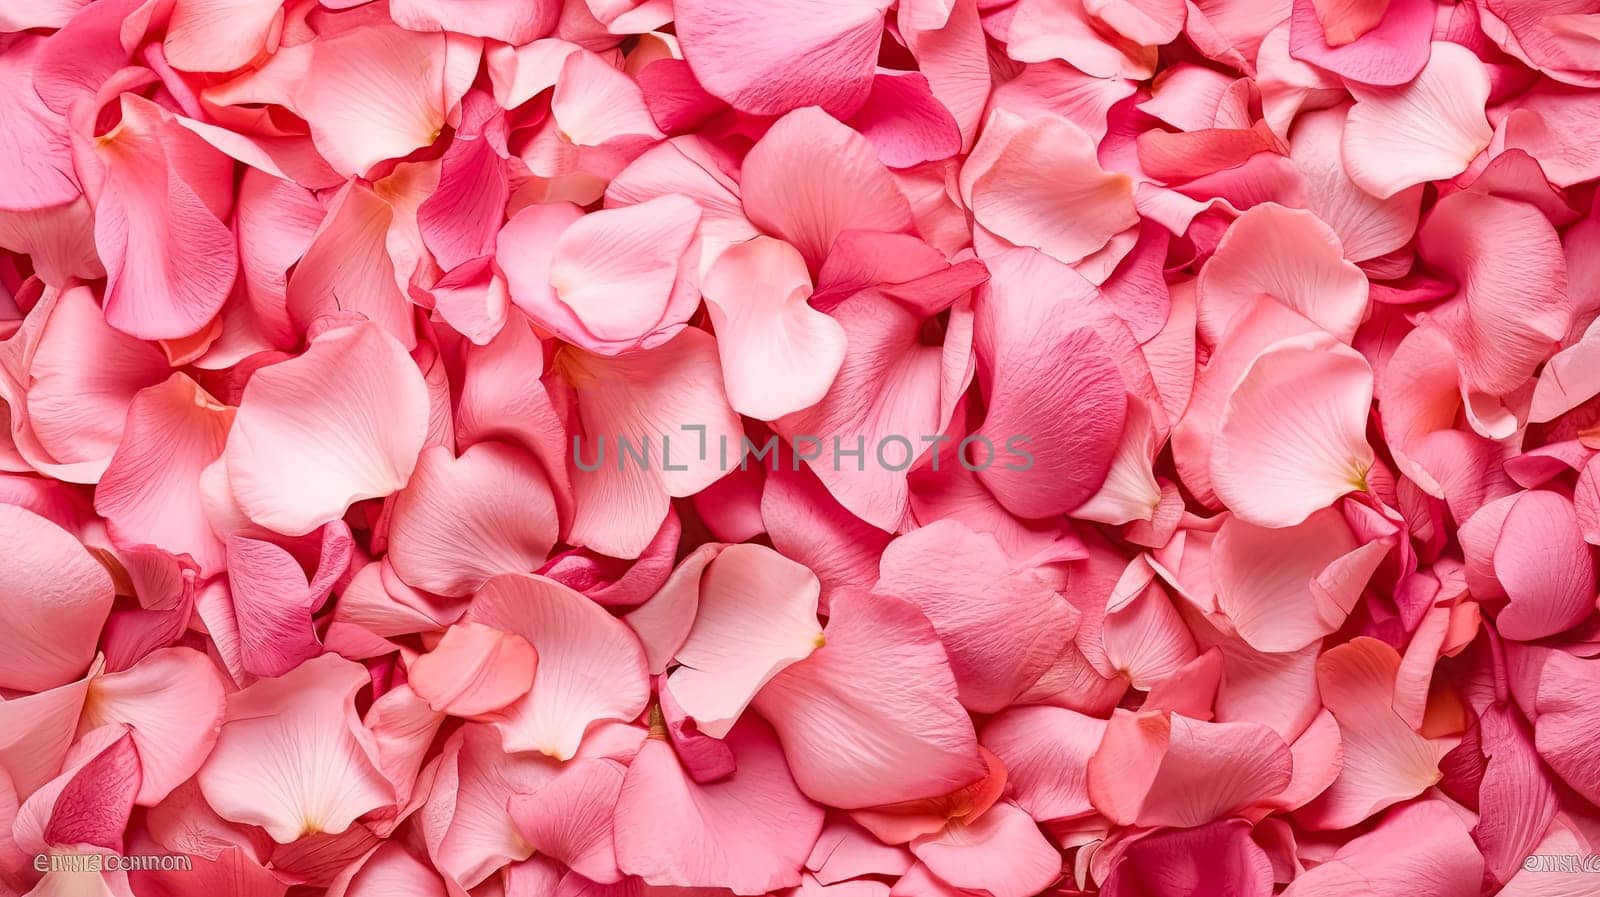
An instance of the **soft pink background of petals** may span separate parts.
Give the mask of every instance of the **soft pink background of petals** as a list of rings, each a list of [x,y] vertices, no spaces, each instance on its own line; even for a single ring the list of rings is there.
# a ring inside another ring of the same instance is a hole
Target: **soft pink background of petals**
[[[1567,897],[1600,892],[1600,876],[1553,872],[1526,857],[1600,854],[1600,638],[1595,559],[1600,537],[1600,44],[1598,0],[9,0],[0,14],[0,894],[183,897],[629,897],[779,893],[788,897],[1336,897]],[[38,872],[34,857],[104,851],[191,856],[191,871]],[[821,436],[822,457],[734,471],[740,442]],[[965,469],[958,442],[1030,436],[1031,469]],[[615,467],[616,435],[670,435],[679,467]],[[572,437],[608,440],[612,461],[593,473],[573,464]],[[873,446],[915,444],[909,471],[876,463]],[[866,469],[834,448],[867,443]]]

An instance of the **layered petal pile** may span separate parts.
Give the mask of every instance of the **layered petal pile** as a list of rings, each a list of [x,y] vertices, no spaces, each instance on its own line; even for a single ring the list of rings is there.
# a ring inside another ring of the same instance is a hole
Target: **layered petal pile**
[[[1600,890],[1600,93],[1600,0],[0,0],[0,897],[1335,897],[1576,897]]]

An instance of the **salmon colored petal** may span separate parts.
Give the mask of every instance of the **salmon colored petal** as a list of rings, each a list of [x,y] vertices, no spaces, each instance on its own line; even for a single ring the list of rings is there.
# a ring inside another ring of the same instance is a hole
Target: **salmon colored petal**
[[[706,0],[685,0],[674,5],[675,25],[687,59],[697,79],[709,92],[744,112],[770,116],[813,104],[840,117],[851,114],[865,101],[871,86],[883,22],[886,0],[780,0],[758,7],[731,7]]]
[[[349,30],[333,36],[321,37],[311,45],[309,68],[305,80],[294,86],[294,107],[306,119],[319,152],[339,174],[365,176],[378,162],[404,156],[435,141],[445,123],[445,35],[423,34],[394,27],[376,26]]]
[[[1349,112],[1343,139],[1343,157],[1351,178],[1371,195],[1386,199],[1416,184],[1453,177],[1462,173],[1490,141],[1493,133],[1483,112],[1491,89],[1485,66],[1470,50],[1453,43],[1433,42],[1427,63],[1415,79],[1399,87],[1350,87],[1358,102]]]
[[[356,718],[353,698],[371,680],[360,665],[326,654],[302,665],[281,678],[263,679],[229,697],[227,714],[215,747],[197,776],[206,800],[224,819],[261,826],[281,845],[318,832],[341,834],[363,813],[388,805],[393,799],[390,785],[377,769],[371,735]]]
[[[802,868],[822,827],[823,809],[811,803],[796,785],[778,742],[766,723],[746,718],[726,736],[738,767],[730,778],[704,786],[690,779],[665,741],[648,739],[628,769],[617,806],[616,841],[618,863],[624,871],[657,886],[726,888],[737,894],[759,895],[798,884]]]
[[[1064,263],[1075,263],[1104,247],[1114,235],[1139,223],[1133,203],[1133,181],[1125,174],[1103,171],[1096,159],[1096,148],[1091,135],[1064,119],[1046,114],[1024,123],[992,119],[973,155],[984,161],[984,166],[969,174],[972,163],[962,169],[964,190],[969,192],[973,216],[979,224],[1016,245],[1036,248]]]
[[[1344,766],[1335,782],[1315,801],[1300,812],[1305,823],[1320,830],[1353,826],[1393,804],[1415,797],[1440,779],[1439,760],[1454,745],[1452,740],[1422,737],[1393,708],[1395,685],[1401,659],[1391,646],[1364,636],[1326,651],[1317,662],[1317,679],[1325,706],[1337,720],[1344,747]]]
[[[112,538],[122,544],[151,544],[175,554],[186,554],[199,565],[204,576],[222,570],[224,545],[211,528],[206,516],[200,484],[201,471],[221,455],[235,411],[222,405],[182,373],[175,373],[165,383],[144,389],[134,397],[118,448],[95,490],[96,512],[106,518]]]
[[[1311,213],[1266,203],[1251,207],[1230,226],[1198,280],[1198,319],[1202,335],[1213,343],[1222,341],[1236,317],[1251,309],[1258,296],[1271,296],[1311,320],[1340,340],[1349,344],[1368,310],[1368,278],[1352,263],[1345,260],[1340,240],[1328,225]]]
[[[408,684],[434,711],[465,717],[481,715],[504,707],[528,693],[532,686],[538,658],[531,644],[521,636],[473,623],[466,623],[450,627],[435,647],[412,662],[408,670]]]
[[[223,455],[232,492],[244,513],[255,523],[287,535],[303,535],[340,516],[355,501],[388,495],[406,485],[428,432],[428,395],[421,373],[402,347],[374,324],[364,323],[324,332],[300,356],[257,371],[247,385]]]
[[[725,250],[707,273],[703,288],[710,316],[717,333],[725,384],[730,404],[738,413],[769,421],[816,404],[826,393],[845,358],[845,331],[837,321],[807,304],[812,287],[803,257],[789,244],[766,237],[758,237]]]
[[[0,688],[32,692],[44,691],[83,676],[94,657],[100,630],[110,611],[113,598],[113,580],[77,538],[50,521],[16,505],[0,504],[0,543],[8,546],[9,559],[0,569],[0,602],[8,622],[7,650],[0,654]]]
[[[644,653],[626,625],[580,594],[547,578],[533,575],[505,575],[490,579],[479,591],[468,611],[466,620],[520,636],[532,645],[539,659],[531,692],[493,716],[509,750],[538,752],[563,761],[575,755],[586,731],[602,720],[633,720],[644,708],[648,692]]]
[[[438,445],[423,452],[406,488],[397,496],[391,521],[389,561],[401,578],[414,587],[445,596],[466,596],[495,574],[530,572],[542,566],[558,538],[558,524],[553,495],[533,457],[503,443],[480,442],[452,458],[448,449]]]
[[[153,807],[200,769],[213,746],[226,711],[225,684],[215,664],[202,654],[188,648],[163,648],[151,653],[129,669],[92,678],[79,727],[81,731],[113,724],[126,724],[137,752],[141,775],[135,803]]]
[[[910,204],[865,138],[822,111],[808,108],[789,113],[772,126],[745,158],[740,180],[743,205],[750,222],[768,233],[786,240],[799,250],[813,270],[818,269],[840,233],[851,229],[894,233],[909,231],[912,221]]]
[[[1365,439],[1365,421],[1372,399],[1373,381],[1371,369],[1360,354],[1324,334],[1281,339],[1259,354],[1237,383],[1222,409],[1211,461],[1211,479],[1219,498],[1244,521],[1267,527],[1293,526],[1346,493],[1363,489],[1375,455]]]
[[[719,739],[728,733],[754,695],[784,669],[810,656],[824,641],[816,616],[820,583],[811,571],[758,544],[728,546],[711,561],[700,578],[700,592],[694,623],[675,656],[679,666],[667,677],[674,697],[702,732]]]
[[[985,773],[970,720],[955,698],[955,680],[933,627],[915,607],[897,598],[841,593],[832,598],[825,645],[805,660],[784,670],[756,695],[753,707],[775,726],[800,789],[813,799],[834,807],[850,809],[941,795],[981,778]]]
[[[1039,678],[1066,646],[1076,630],[1078,614],[1045,577],[1030,570],[1013,570],[1013,562],[991,535],[974,533],[955,520],[942,520],[892,541],[884,552],[874,593],[904,599],[923,610],[945,647],[963,705],[977,712],[994,712],[1012,703]]]

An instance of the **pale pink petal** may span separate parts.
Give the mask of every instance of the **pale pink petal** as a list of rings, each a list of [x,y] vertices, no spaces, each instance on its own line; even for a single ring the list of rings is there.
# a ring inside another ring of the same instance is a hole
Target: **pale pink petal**
[[[1109,677],[1124,677],[1138,689],[1149,689],[1177,673],[1199,655],[1199,650],[1173,602],[1159,583],[1152,581],[1140,588],[1137,584],[1140,578],[1135,561],[1110,596],[1102,623],[1100,637],[1104,652],[1100,673]]]
[[[288,281],[284,299],[290,320],[298,330],[307,331],[317,318],[355,311],[374,322],[408,349],[415,347],[410,305],[397,280],[396,262],[390,253],[388,241],[395,219],[395,208],[373,190],[353,180],[333,197],[325,214]]]
[[[989,720],[981,731],[981,743],[1001,760],[1006,770],[1008,793],[1034,819],[1047,822],[1080,818],[1096,812],[1088,791],[1088,763],[1105,735],[1106,721],[1063,708],[1040,706],[1011,707]]]
[[[669,498],[693,495],[722,477],[741,458],[743,430],[722,391],[723,379],[712,336],[691,327],[661,346],[609,358],[564,348],[554,363],[575,390],[583,436],[573,434],[568,461],[578,508],[567,541],[616,558],[638,558],[659,531],[669,509]]]
[[[422,32],[446,31],[494,39],[508,44],[521,45],[548,34],[556,24],[561,5],[551,0],[465,0],[394,0],[390,5],[389,14],[400,27]]]
[[[1600,744],[1594,737],[1600,693],[1599,680],[1594,673],[1600,665],[1591,660],[1583,660],[1561,651],[1551,653],[1539,676],[1535,705],[1535,743],[1540,756],[1567,784],[1592,803],[1600,794]]]
[[[712,560],[701,576],[699,602],[693,626],[675,654],[679,666],[667,677],[675,699],[703,732],[717,739],[727,734],[755,694],[785,668],[808,657],[823,644],[823,633],[816,616],[820,585],[812,571],[763,546],[744,543],[727,547]]]
[[[106,518],[111,538],[123,545],[151,544],[175,554],[186,554],[199,564],[203,576],[222,570],[224,546],[207,521],[200,484],[201,471],[221,455],[235,411],[220,404],[188,377],[177,372],[164,383],[140,391],[130,406],[122,439],[95,491],[96,512]]]
[[[956,888],[982,891],[997,897],[1032,897],[1060,876],[1063,856],[1044,836],[1029,815],[1014,804],[1001,801],[971,823],[954,823],[942,832],[912,841],[911,852],[935,875]]]
[[[8,559],[0,568],[0,604],[7,620],[6,652],[0,653],[0,688],[32,692],[45,691],[83,676],[93,659],[101,628],[111,609],[114,587],[109,573],[75,537],[50,521],[16,505],[0,504],[0,544],[7,546]]]
[[[303,535],[338,517],[355,501],[388,495],[406,485],[427,436],[429,411],[427,387],[416,365],[397,342],[373,324],[365,323],[324,332],[300,356],[257,371],[247,385],[223,455],[232,492],[241,509],[254,523],[288,535]]]
[[[445,77],[446,39],[442,33],[425,34],[380,25],[353,29],[313,42],[306,78],[293,86],[295,109],[306,119],[319,151],[340,174],[365,176],[378,162],[404,156],[435,141],[445,123]]]
[[[1595,609],[1596,578],[1593,560],[1579,530],[1579,523],[1572,503],[1557,493],[1536,489],[1517,498],[1504,520],[1494,551],[1494,573],[1512,602],[1495,617],[1498,630],[1507,638],[1529,642],[1567,630],[1587,618]]]
[[[781,466],[767,472],[761,503],[761,513],[774,546],[783,554],[807,566],[818,576],[822,586],[821,604],[825,607],[829,596],[840,590],[868,591],[876,581],[878,559],[890,540],[889,534],[863,521],[840,505],[809,468],[797,471]]]
[[[1389,0],[1383,3],[1367,3],[1368,11],[1337,11],[1321,9],[1330,0],[1296,0],[1290,22],[1291,51],[1294,57],[1353,81],[1368,85],[1397,86],[1412,82],[1430,60],[1430,39],[1434,32],[1435,5],[1429,0]],[[1371,17],[1371,10],[1379,14],[1375,22]]]
[[[711,320],[716,331],[729,403],[738,413],[769,421],[816,404],[826,393],[845,358],[845,330],[835,319],[812,308],[807,301],[811,291],[810,275],[800,254],[789,244],[766,237],[759,237],[725,250],[707,273],[702,286]]]
[[[1372,372],[1363,356],[1324,333],[1278,340],[1260,353],[1243,374],[1222,408],[1211,460],[1211,480],[1220,499],[1242,519],[1259,526],[1290,527],[1349,492],[1363,490],[1375,455],[1365,439],[1366,419],[1373,392]]]
[[[406,488],[396,498],[391,523],[389,560],[400,577],[413,587],[446,596],[466,596],[495,574],[532,572],[543,564],[557,540],[558,522],[552,492],[533,457],[501,442],[479,442],[452,459],[449,450],[438,445],[423,452]]]
[[[1024,62],[1040,62],[1051,59],[1061,59],[1089,75],[1104,79],[1123,78],[1144,79],[1153,74],[1156,61],[1156,46],[1143,47],[1136,41],[1102,31],[1088,8],[1095,0],[1022,0],[1008,28],[1006,51],[1011,58]],[[1102,7],[1109,4],[1095,3]]]
[[[1378,542],[1362,546],[1336,509],[1322,509],[1298,525],[1276,529],[1258,527],[1230,515],[1217,532],[1210,561],[1218,606],[1246,642],[1262,652],[1295,652],[1338,630],[1354,607],[1374,569],[1389,547]],[[1347,562],[1357,566],[1332,582],[1336,589],[1325,587],[1324,572],[1339,572]]]
[[[1300,812],[1306,824],[1321,830],[1353,826],[1387,807],[1420,794],[1440,778],[1439,760],[1453,745],[1453,740],[1427,738],[1414,731],[1392,707],[1400,657],[1391,646],[1364,636],[1326,651],[1317,662],[1317,679],[1325,706],[1337,719],[1344,750],[1344,765],[1336,781],[1315,801]]]
[[[0,769],[5,772],[18,798],[25,798],[58,774],[75,737],[90,678],[86,676],[74,682],[0,702]]]
[[[841,593],[832,597],[826,644],[805,660],[784,670],[756,695],[754,706],[776,728],[797,781],[808,796],[827,805],[849,809],[941,795],[980,779],[985,773],[970,720],[955,698],[955,682],[936,633],[917,608],[897,598]]]
[[[1105,736],[1088,765],[1089,793],[1097,809],[1117,824],[1199,826],[1259,804],[1281,793],[1290,784],[1292,762],[1289,748],[1270,728],[1255,722],[1206,723],[1170,713],[1117,711],[1112,717]]]
[[[207,800],[220,815],[233,821],[262,826],[280,844],[320,832],[341,834],[361,815],[393,801],[391,786],[377,769],[371,735],[356,718],[353,698],[370,680],[362,666],[328,654],[304,664],[281,678],[265,679],[229,696],[227,715],[215,747],[197,777]]]
[[[92,678],[79,727],[80,731],[115,724],[126,724],[138,753],[141,776],[136,801],[140,806],[154,806],[201,768],[214,743],[226,710],[224,683],[215,664],[199,652],[184,648],[163,648],[148,655],[130,669]]]
[[[1592,323],[1580,340],[1567,346],[1551,358],[1540,373],[1528,414],[1529,421],[1536,423],[1548,422],[1588,401],[1600,393],[1600,323]]]
[[[1460,897],[1480,893],[1485,861],[1470,837],[1466,824],[1444,801],[1426,800],[1404,805],[1388,813],[1374,830],[1350,840],[1325,862],[1300,874],[1283,893],[1285,897],[1333,897],[1357,891],[1384,897]]]
[[[231,183],[232,162],[175,123],[163,109],[130,93],[121,95],[121,121],[115,129],[93,142],[95,158],[105,174],[98,195],[94,195],[96,245],[107,272],[105,311],[108,324],[141,339],[178,338],[196,333],[219,311],[232,288],[238,267],[238,251],[233,235],[219,219],[227,213],[210,205],[220,186],[225,194]]]
[[[1338,235],[1346,258],[1358,262],[1377,258],[1404,246],[1415,232],[1424,187],[1417,184],[1386,199],[1379,199],[1357,186],[1345,169],[1341,154],[1341,142],[1348,110],[1338,108],[1304,113],[1297,118],[1289,139],[1290,157],[1306,180],[1305,204]]]
[[[464,623],[449,628],[435,647],[412,662],[407,671],[409,685],[434,711],[465,717],[480,715],[502,708],[525,695],[532,687],[537,666],[537,656],[531,644],[521,636],[473,623]]]
[[[678,563],[662,586],[647,600],[623,618],[638,636],[644,648],[650,674],[662,674],[688,636],[698,612],[701,579],[707,566],[723,550],[722,544],[708,543],[697,548]]]
[[[865,101],[871,86],[887,0],[778,0],[758,6],[721,4],[707,0],[684,0],[674,4],[675,28],[696,78],[709,92],[745,112],[763,115],[781,114],[800,107],[816,105],[837,116],[850,115]]]
[[[611,354],[636,347],[651,348],[668,340],[680,330],[699,303],[694,277],[699,262],[693,240],[701,216],[697,204],[681,196],[669,196],[622,208],[601,210],[584,216],[562,231],[554,246],[548,270],[549,291],[520,295],[513,279],[513,295],[535,320],[564,339],[589,350]]]
[[[974,452],[979,479],[1008,511],[1021,517],[1042,518],[1071,511],[1093,496],[1099,489],[1117,451],[1126,418],[1126,388],[1111,348],[1086,310],[1097,302],[1095,286],[1049,257],[1030,250],[1014,250],[987,261],[993,278],[979,293],[976,305],[975,344],[980,382],[986,383],[989,405]],[[1076,313],[1062,314],[1064,304]]]
[[[347,569],[353,548],[350,532],[343,522],[334,522],[322,531],[317,562],[309,582],[301,562],[284,548],[272,542],[233,534],[227,542],[227,564],[234,616],[239,629],[241,658],[245,670],[259,676],[280,676],[321,651],[312,618]]]
[[[727,779],[702,786],[688,777],[666,741],[648,739],[629,768],[617,806],[616,829],[617,858],[622,870],[656,886],[726,888],[737,894],[762,894],[799,884],[802,867],[822,827],[823,809],[811,803],[796,785],[771,727],[749,718],[731,730],[726,739],[734,754],[737,770]]]
[[[629,156],[635,155],[645,146],[662,138],[647,107],[640,87],[629,77],[594,53],[579,51],[565,57],[551,103],[552,113],[565,140],[579,147],[613,147]]]
[[[162,45],[165,58],[174,68],[194,72],[226,72],[241,68],[269,49],[269,41],[275,44],[283,19],[282,0],[176,0]]]
[[[625,769],[621,763],[602,758],[578,760],[564,767],[554,779],[531,793],[511,795],[508,808],[520,834],[536,852],[558,860],[591,881],[609,883],[621,880],[613,831],[613,819],[624,784]],[[652,807],[650,813],[663,813],[665,807]]]
[[[974,151],[974,159],[982,159],[981,168],[970,162],[962,170],[964,192],[969,194],[973,216],[979,224],[1016,245],[1036,248],[1064,263],[1076,263],[1105,246],[1112,236],[1138,223],[1133,201],[1133,181],[1128,175],[1100,170],[1093,138],[1081,128],[1057,116],[1043,115],[1026,122],[991,118],[984,137]]]
[[[467,724],[447,740],[435,770],[427,803],[418,815],[419,827],[434,866],[462,887],[475,887],[507,863],[527,859],[534,851],[518,831],[507,804],[511,794],[535,792],[556,777],[560,768],[544,756],[526,753],[506,754],[494,729],[485,725]]]
[[[1209,342],[1221,342],[1237,317],[1251,309],[1259,296],[1269,296],[1297,311],[1345,343],[1350,343],[1367,312],[1368,286],[1366,275],[1345,258],[1338,235],[1314,214],[1267,203],[1251,207],[1229,227],[1211,260],[1203,267],[1198,282],[1198,317],[1200,331]]]
[[[840,233],[846,230],[906,232],[913,223],[909,203],[866,139],[821,110],[806,108],[786,114],[761,138],[745,158],[741,172],[741,188],[744,210],[753,224],[795,246],[813,269],[818,269]],[[816,5],[836,5],[840,0],[809,0]]]
[[[1453,277],[1460,286],[1455,299],[1431,315],[1453,344],[1464,388],[1499,396],[1521,387],[1541,361],[1553,354],[1568,328],[1565,260],[1552,225],[1533,207],[1511,200],[1465,192],[1442,199],[1432,210],[1419,234],[1418,248],[1425,259]]]
[[[955,520],[942,520],[894,540],[884,552],[874,593],[904,599],[921,608],[945,646],[962,703],[976,712],[995,712],[1011,703],[1038,679],[1067,645],[1076,631],[1078,614],[1045,577],[1030,570],[1013,570],[1013,562],[991,535],[974,533]]]
[[[1490,141],[1493,133],[1483,112],[1491,87],[1484,65],[1470,50],[1453,43],[1435,42],[1422,73],[1403,87],[1350,87],[1358,102],[1348,114],[1343,142],[1343,159],[1351,178],[1367,192],[1386,199],[1416,184],[1453,177],[1463,172]]]
[[[104,320],[88,288],[74,287],[58,294],[51,305],[50,293],[41,299],[36,314],[45,316],[31,357],[24,416],[43,458],[32,463],[38,467],[49,461],[74,467],[50,473],[72,482],[93,482],[104,472],[121,440],[128,409],[139,390],[165,380],[170,371],[159,349],[115,330]],[[84,358],[96,358],[96,365],[84,365]],[[27,445],[19,439],[18,448],[27,451]],[[11,400],[22,405],[20,394]],[[11,414],[22,419],[21,409]]]
[[[449,893],[444,882],[436,871],[396,842],[388,842],[379,847],[369,855],[348,866],[333,880],[327,891],[328,897],[379,897],[399,891],[419,897],[446,897]]]
[[[105,276],[105,271],[97,254],[93,234],[93,213],[87,201],[81,196],[69,202],[43,209],[18,212],[0,210],[0,247],[29,256],[36,274],[49,286],[64,290],[71,285],[69,279],[94,280]]]
[[[633,720],[643,709],[649,692],[643,651],[629,627],[583,596],[547,578],[531,575],[504,575],[489,580],[477,593],[465,619],[517,635],[530,642],[538,655],[538,666],[531,692],[493,716],[509,750],[538,752],[563,761],[574,756],[587,729],[601,720]]]
[[[74,171],[71,141],[66,119],[46,105],[34,87],[33,69],[44,41],[34,40],[10,44],[0,64],[0,111],[8,125],[0,142],[0,163],[10,175],[0,187],[0,209],[31,211],[70,202],[81,193]],[[24,11],[24,7],[9,6],[0,13],[0,21]],[[3,28],[6,32],[34,27],[26,24],[22,29]]]

